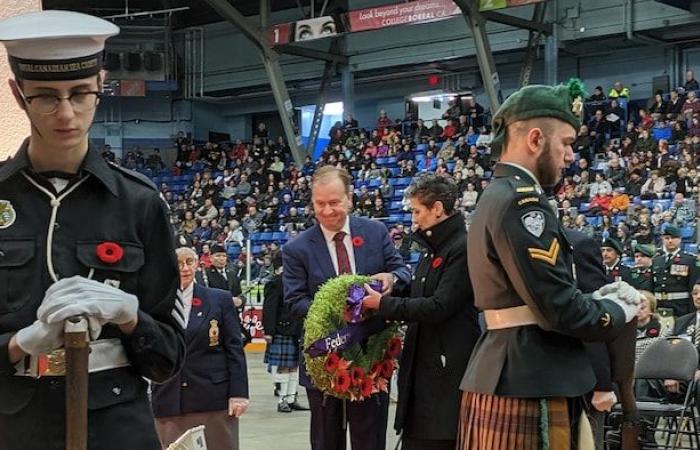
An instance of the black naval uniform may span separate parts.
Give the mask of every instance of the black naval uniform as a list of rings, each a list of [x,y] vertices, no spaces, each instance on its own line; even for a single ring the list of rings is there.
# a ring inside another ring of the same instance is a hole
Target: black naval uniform
[[[537,319],[537,324],[486,331],[476,345],[461,385],[462,391],[496,396],[522,398],[579,397],[593,389],[596,379],[581,339],[606,340],[614,338],[626,323],[623,309],[610,300],[593,301],[577,289],[572,270],[572,248],[539,184],[528,171],[517,165],[501,163],[495,167],[495,179],[483,193],[481,203],[490,207],[477,208],[469,231],[468,244],[468,260],[471,279],[475,286],[475,304],[481,310],[495,310],[527,305]]]
[[[658,302],[658,308],[672,308],[674,317],[679,317],[692,312],[694,308],[690,293],[699,275],[696,258],[679,250],[669,257],[665,254],[654,257],[652,264],[654,293]]]
[[[634,266],[628,270],[626,275],[622,279],[636,289],[654,293],[654,279],[652,266],[645,267],[643,266]]]
[[[162,383],[179,371],[184,359],[183,329],[172,316],[176,299],[177,270],[173,241],[165,206],[155,186],[143,176],[108,163],[93,148],[89,149],[77,176],[58,194],[46,176],[34,173],[27,155],[28,139],[14,158],[0,165],[0,450],[56,450],[64,448],[65,418],[65,378],[61,376],[28,377],[15,375],[18,371],[8,358],[8,342],[18,330],[32,324],[37,318],[37,311],[52,280],[48,269],[51,264],[59,280],[77,275],[87,277],[93,271],[92,279],[110,284],[136,296],[139,300],[138,323],[131,337],[124,335],[116,325],[106,324],[99,339],[114,339],[124,347],[130,366],[91,373],[89,379],[88,441],[90,450],[120,450],[124,449],[155,450],[161,448],[155,430],[144,377]],[[106,241],[117,243],[123,250],[123,258],[108,265],[98,257],[95,246]],[[55,225],[49,230],[52,202],[47,192],[58,198]],[[50,235],[54,242],[47,253],[47,241]]]

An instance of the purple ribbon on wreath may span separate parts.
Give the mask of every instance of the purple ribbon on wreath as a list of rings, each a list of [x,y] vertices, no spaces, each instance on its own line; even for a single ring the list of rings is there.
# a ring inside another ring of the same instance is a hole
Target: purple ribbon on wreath
[[[366,294],[364,287],[358,284],[352,284],[348,290],[347,305],[351,310],[351,319],[347,326],[336,330],[312,343],[305,351],[312,357],[317,357],[332,352],[342,351],[357,343],[360,343],[372,335],[383,331],[386,327],[385,321],[377,317],[362,321],[362,301]],[[382,281],[372,280],[368,284],[374,291],[382,292]]]

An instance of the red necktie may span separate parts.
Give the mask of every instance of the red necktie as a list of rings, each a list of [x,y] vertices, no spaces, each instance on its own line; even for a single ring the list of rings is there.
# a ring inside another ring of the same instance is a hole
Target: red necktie
[[[336,249],[338,271],[338,275],[347,274],[352,274],[352,270],[347,250],[345,245],[343,241],[346,233],[341,231],[341,232],[336,233],[333,239],[335,243]]]

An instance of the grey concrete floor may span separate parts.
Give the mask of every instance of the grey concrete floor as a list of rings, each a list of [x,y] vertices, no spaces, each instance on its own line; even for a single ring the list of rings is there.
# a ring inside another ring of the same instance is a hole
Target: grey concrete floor
[[[251,403],[248,411],[241,419],[239,424],[240,442],[240,450],[265,450],[269,449],[292,450],[305,450],[310,449],[309,438],[310,413],[301,411],[284,414],[276,412],[277,398],[273,396],[272,380],[264,365],[262,353],[247,353],[248,373]],[[392,427],[396,404],[392,403],[390,407],[389,420],[390,425],[387,431],[387,450],[393,450],[398,440]],[[304,390],[300,387],[300,402],[308,406]]]

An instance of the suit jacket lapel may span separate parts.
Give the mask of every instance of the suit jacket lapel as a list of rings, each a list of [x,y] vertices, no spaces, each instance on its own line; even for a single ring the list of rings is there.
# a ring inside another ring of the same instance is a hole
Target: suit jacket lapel
[[[352,238],[361,237],[363,245],[355,246],[353,243],[352,247],[355,259],[355,270],[356,274],[366,274],[366,267],[365,263],[367,259],[366,249],[367,247],[363,233],[363,224],[354,217],[350,216],[350,230]]]
[[[199,334],[201,327],[207,323],[210,306],[208,300],[204,295],[203,289],[197,285],[195,285],[193,295],[193,302],[195,297],[201,300],[201,306],[192,306],[190,313],[189,320],[186,332],[186,342],[189,343]]]
[[[324,274],[324,278],[330,279],[337,276],[334,267],[324,235],[319,225],[315,225],[316,229],[310,240],[311,242],[313,252],[321,269]]]

